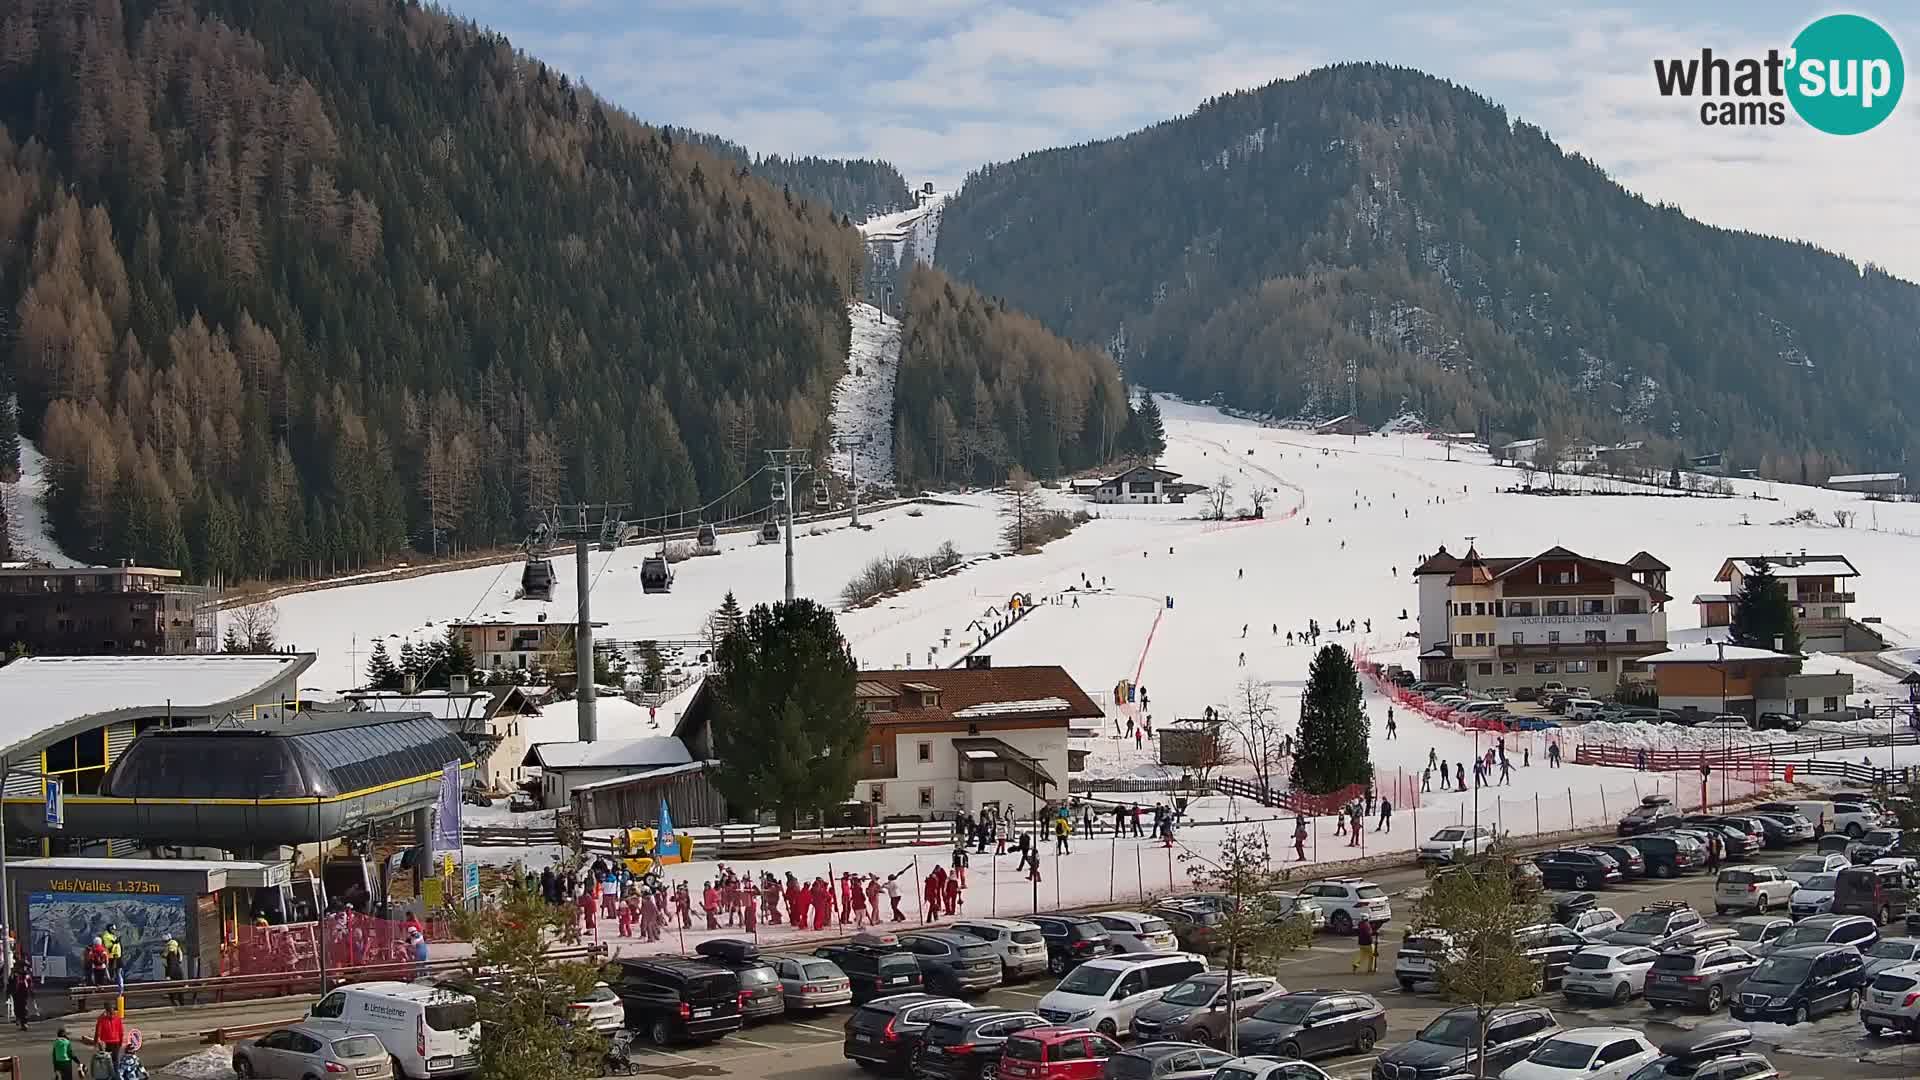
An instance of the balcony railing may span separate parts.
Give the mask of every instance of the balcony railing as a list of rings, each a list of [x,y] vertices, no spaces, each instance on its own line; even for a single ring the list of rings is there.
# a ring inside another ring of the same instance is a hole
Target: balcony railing
[[[1500,644],[1497,655],[1503,659],[1546,657],[1574,654],[1595,654],[1639,656],[1665,651],[1667,645],[1662,640],[1653,642],[1612,640],[1604,642],[1589,642],[1579,641],[1550,643]]]
[[[1830,604],[1852,604],[1856,602],[1856,594],[1852,592],[1827,592],[1823,593],[1800,593],[1792,602],[1803,605]]]

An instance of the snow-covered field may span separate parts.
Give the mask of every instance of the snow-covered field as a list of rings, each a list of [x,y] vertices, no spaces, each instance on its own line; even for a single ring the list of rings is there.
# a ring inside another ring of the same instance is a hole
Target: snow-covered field
[[[1558,544],[1600,558],[1622,561],[1643,548],[1670,564],[1668,626],[1675,639],[1697,622],[1690,596],[1716,590],[1711,577],[1729,554],[1843,552],[1859,567],[1857,615],[1882,616],[1889,628],[1920,624],[1920,504],[1876,504],[1877,529],[1771,524],[1805,508],[1830,521],[1832,508],[1860,509],[1855,496],[1789,485],[1736,482],[1743,499],[1501,495],[1517,476],[1477,453],[1409,436],[1345,438],[1263,427],[1177,400],[1161,399],[1170,444],[1162,463],[1196,483],[1231,482],[1242,505],[1254,484],[1270,489],[1266,521],[1222,524],[1199,521],[1200,505],[1090,507],[1099,517],[1036,555],[982,559],[962,572],[842,617],[842,628],[863,666],[953,664],[974,637],[969,625],[1017,590],[1045,603],[988,647],[995,665],[1059,663],[1099,702],[1122,677],[1145,685],[1156,724],[1227,704],[1244,676],[1266,683],[1290,720],[1312,650],[1285,642],[1285,632],[1352,619],[1361,630],[1322,638],[1364,649],[1375,659],[1411,663],[1416,602],[1410,569],[1442,542],[1458,554],[1472,541],[1487,555],[1524,555]],[[563,571],[554,602],[514,601],[518,565],[299,594],[280,601],[283,641],[321,653],[316,678],[327,688],[351,685],[374,638],[470,615],[573,617],[573,574]],[[642,595],[637,547],[594,556],[593,614],[615,638],[691,637],[728,589],[745,605],[777,600],[782,588],[781,550],[729,536],[724,555],[681,563],[671,595]],[[1545,768],[1546,732],[1507,736],[1516,771],[1510,785],[1481,793],[1479,816],[1521,834],[1604,823],[1652,789],[1698,799],[1697,780],[1596,767]],[[796,537],[798,591],[833,602],[851,574],[880,553],[928,552],[947,539],[968,554],[998,547],[996,506],[989,494],[862,516],[874,526],[861,532],[838,525]],[[1076,847],[1056,877],[1048,860],[1042,903],[1103,900],[1168,887],[1169,857],[1158,847],[1106,841]],[[1430,753],[1455,764],[1474,752],[1474,736],[1401,712],[1397,740],[1384,739],[1385,700],[1369,696],[1382,790],[1412,792]],[[1474,795],[1431,793],[1399,797],[1391,829],[1367,842],[1405,849],[1442,822],[1472,818]],[[1160,777],[1153,749],[1116,736],[1113,716],[1092,743],[1091,774]],[[1014,877],[1010,855],[995,875],[976,861],[969,909],[1022,910],[1031,885]],[[890,872],[912,863],[911,851],[878,851],[780,861],[780,870]],[[1810,660],[1855,672],[1864,695],[1883,700],[1894,680],[1842,657]],[[1319,861],[1349,854],[1324,818],[1314,824]],[[607,739],[650,733],[641,711],[601,725]],[[1225,827],[1187,829],[1181,841],[1204,855]],[[1223,804],[1212,812],[1269,815],[1263,807]],[[1677,740],[1693,737],[1676,729],[1639,729]],[[1275,825],[1276,849],[1291,828]]]

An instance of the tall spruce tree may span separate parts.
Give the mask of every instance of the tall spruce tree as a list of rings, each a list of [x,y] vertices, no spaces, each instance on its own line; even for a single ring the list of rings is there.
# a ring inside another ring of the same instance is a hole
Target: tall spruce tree
[[[1735,644],[1756,648],[1774,650],[1778,641],[1778,651],[1797,655],[1801,648],[1801,639],[1793,607],[1787,595],[1785,585],[1774,573],[1770,562],[1762,557],[1752,561],[1750,573],[1744,576],[1735,611],[1729,630]]]
[[[773,808],[783,831],[793,828],[800,810],[842,804],[852,791],[855,766],[866,739],[869,724],[854,702],[856,665],[831,611],[805,598],[771,605],[755,605],[718,646],[712,682],[714,702],[712,725],[714,752],[720,763],[714,774],[716,787],[736,809]]]
[[[1362,693],[1357,670],[1349,654],[1337,644],[1324,645],[1311,662],[1307,685],[1302,697],[1292,777],[1293,786],[1314,794],[1324,794],[1367,781],[1371,774],[1368,719],[1362,707]]]
[[[10,382],[4,374],[0,372],[0,482],[10,483],[19,480],[21,465],[21,447],[18,420],[18,409],[11,390]]]
[[[401,688],[402,682],[401,672],[386,647],[384,639],[375,642],[367,667],[367,688],[371,690],[396,690]]]
[[[1140,405],[1132,411],[1133,433],[1133,450],[1145,456],[1159,456],[1166,448],[1164,422],[1154,396],[1150,392],[1143,394]]]

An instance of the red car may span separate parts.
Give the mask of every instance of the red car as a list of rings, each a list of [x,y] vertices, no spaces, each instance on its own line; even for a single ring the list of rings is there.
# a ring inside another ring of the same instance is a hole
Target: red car
[[[1099,1080],[1109,1056],[1120,1051],[1120,1046],[1113,1040],[1083,1028],[1057,1027],[1038,1027],[1022,1031],[1005,1041],[998,1070],[1001,1080]]]

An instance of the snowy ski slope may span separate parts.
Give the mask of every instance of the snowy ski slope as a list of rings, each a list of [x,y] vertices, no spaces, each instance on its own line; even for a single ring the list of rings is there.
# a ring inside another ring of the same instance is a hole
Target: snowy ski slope
[[[73,567],[83,565],[66,555],[50,535],[41,501],[47,489],[47,460],[27,438],[20,439],[21,473],[19,480],[10,484],[0,482],[0,498],[6,498],[16,558],[43,560],[54,567]]]
[[[852,332],[847,368],[832,393],[831,430],[836,438],[863,441],[858,450],[857,476],[862,487],[891,488],[894,482],[893,399],[900,359],[901,325],[897,318],[888,318],[872,304],[858,303],[848,305]],[[832,472],[845,477],[850,462],[845,451],[832,455]]]

